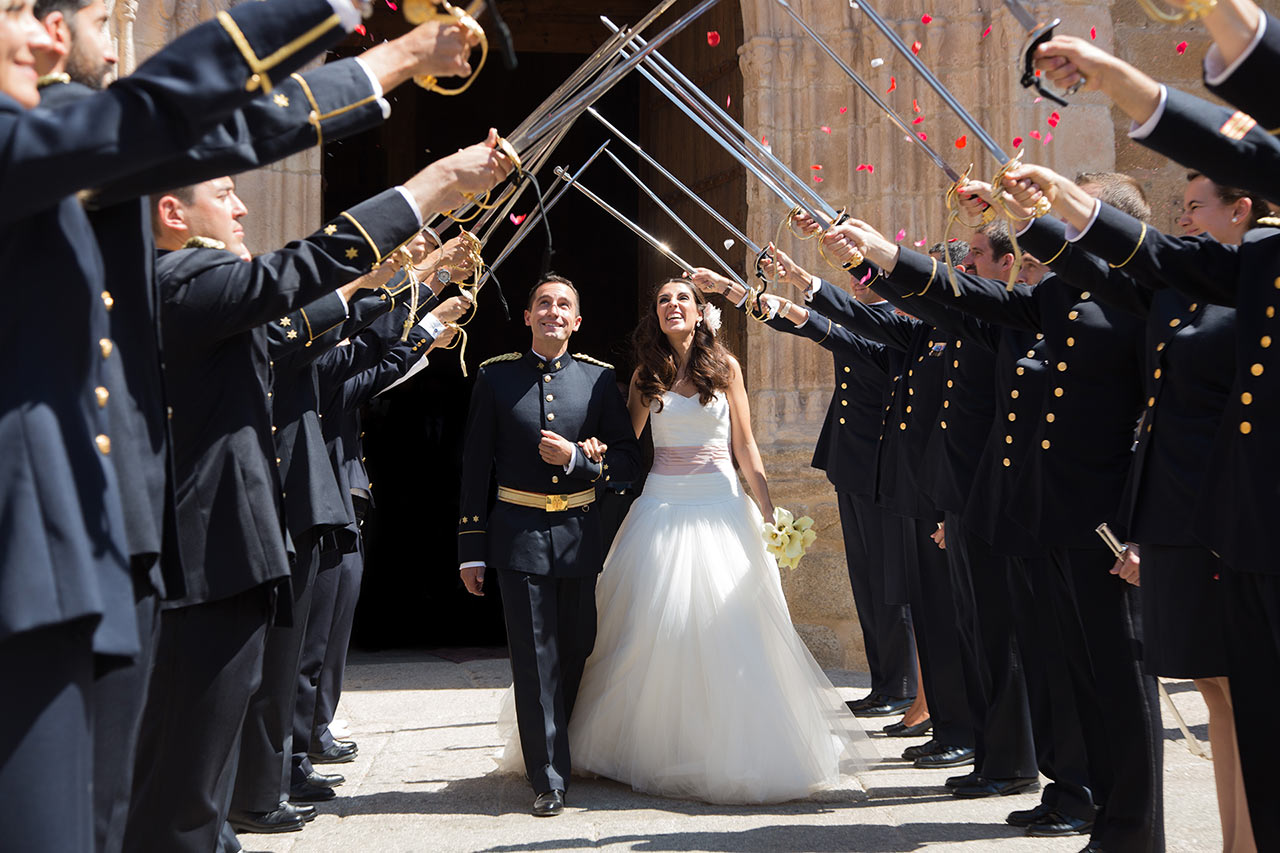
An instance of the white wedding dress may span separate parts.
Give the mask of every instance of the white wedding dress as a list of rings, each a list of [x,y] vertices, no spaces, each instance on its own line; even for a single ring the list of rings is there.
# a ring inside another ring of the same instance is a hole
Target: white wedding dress
[[[742,491],[730,458],[730,406],[721,392],[705,407],[698,400],[667,391],[662,409],[651,414],[656,457],[643,491],[631,508],[608,555],[597,588],[598,636],[585,671],[569,727],[570,752],[575,773],[598,774],[649,793],[725,804],[782,802],[840,784],[842,777],[865,767],[866,736],[793,629],[774,559],[764,548],[761,513]],[[512,733],[503,760],[504,768],[520,768],[520,747]]]

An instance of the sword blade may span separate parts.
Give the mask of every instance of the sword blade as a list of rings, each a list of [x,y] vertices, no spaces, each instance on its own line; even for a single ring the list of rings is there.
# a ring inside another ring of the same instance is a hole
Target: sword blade
[[[691,200],[747,247],[751,252],[759,254],[761,247],[756,244],[714,208],[680,181],[638,145],[627,137],[613,125],[601,116],[595,108],[591,107],[586,111],[623,143],[629,147],[651,167],[684,193]]]
[[[886,37],[892,45],[959,118],[969,130],[998,162],[1002,166],[1009,161],[1009,157],[981,124],[976,121],[961,104],[899,37],[869,3],[862,0],[858,0],[856,5]]]
[[[629,229],[652,247],[676,263],[683,271],[691,273],[695,269],[671,249],[668,245],[652,235],[618,211],[567,173],[562,167],[556,167],[555,172],[556,176],[567,182]]]
[[[953,182],[960,180],[960,175],[945,162],[936,151],[913,130],[898,113],[885,103],[874,90],[865,83],[862,79],[792,8],[786,0],[775,0],[784,10],[841,69],[906,136],[909,140],[924,152],[948,177]],[[1005,2],[1016,2],[1016,0],[1005,0]]]
[[[1039,23],[1037,19],[1017,0],[1003,0],[1004,4],[1010,11],[1023,29],[1029,33],[1036,29]]]

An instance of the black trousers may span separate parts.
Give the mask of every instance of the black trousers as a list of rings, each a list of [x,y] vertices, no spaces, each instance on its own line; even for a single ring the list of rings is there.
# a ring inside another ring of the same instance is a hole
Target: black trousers
[[[147,575],[146,566],[134,566],[135,610],[139,634],[140,654],[132,663],[101,671],[95,679],[93,693],[94,767],[94,833],[96,853],[118,853],[122,848],[131,795],[137,744],[158,642],[160,625],[159,598]]]
[[[215,848],[229,809],[242,725],[249,700],[260,683],[265,639],[274,601],[274,585],[266,584],[223,600],[162,611],[160,635],[138,743],[132,795],[124,846],[131,853],[208,853]]]
[[[915,636],[935,740],[949,746],[974,747],[974,727],[961,660],[960,645],[955,616],[954,595],[946,556],[929,537],[938,528],[933,520],[908,519],[904,527],[903,552]]]
[[[1280,707],[1280,577],[1228,569],[1227,574],[1227,646],[1230,684],[1244,784],[1256,843],[1259,851],[1280,850],[1280,814],[1276,807],[1280,787],[1277,783],[1275,769],[1280,761],[1280,747],[1275,736],[1274,708]]]
[[[1073,588],[1075,607],[1057,607],[1057,619],[1087,749],[1094,797],[1099,806],[1092,841],[1104,849],[1124,853],[1155,853],[1164,849],[1162,778],[1163,729],[1155,678],[1142,673],[1141,618],[1137,588],[1109,573],[1114,557],[1104,548],[1074,549],[1055,547],[1048,551],[1050,565]]]
[[[499,568],[496,573],[502,597],[512,669],[518,726],[527,776],[537,794],[555,789],[566,790],[571,770],[568,728],[585,663],[593,648],[596,635],[595,576],[562,578],[533,575]]]
[[[5,819],[0,843],[6,850],[56,853],[94,849],[93,752],[91,709],[94,662],[92,639],[96,618],[86,618],[15,634],[0,641],[0,684],[5,685],[0,707],[0,726],[6,735],[0,745],[0,802],[4,803]]]
[[[1089,777],[1088,757],[1078,710],[1076,693],[1069,678],[1065,647],[1057,624],[1056,607],[1075,607],[1073,589],[1043,555],[1012,558],[1009,569],[1009,594],[1026,684],[1038,769],[1050,781],[1042,793],[1041,801],[1065,816],[1092,821],[1095,811]]]
[[[251,699],[244,720],[231,806],[236,811],[265,812],[275,810],[287,799],[291,780],[291,759],[293,752],[293,725],[299,666],[319,561],[319,541],[310,531],[294,538],[295,557],[291,575],[292,619],[290,625],[272,625],[266,635],[261,682]]]
[[[906,605],[885,603],[885,559],[883,511],[873,500],[838,490],[837,495],[848,571],[856,610],[862,632],[871,678],[872,693],[895,698],[913,697],[916,693],[915,648],[910,612]]]
[[[975,723],[975,768],[988,779],[1033,778],[1038,774],[1022,660],[1015,634],[1009,588],[1010,559],[994,553],[980,537],[970,535],[958,513],[946,512],[946,558],[951,571],[957,629],[971,715]]]

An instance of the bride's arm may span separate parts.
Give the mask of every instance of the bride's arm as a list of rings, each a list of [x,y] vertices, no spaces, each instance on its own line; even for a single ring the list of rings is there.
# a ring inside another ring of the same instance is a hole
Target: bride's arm
[[[650,414],[648,406],[642,401],[640,393],[637,388],[637,380],[639,367],[633,373],[629,387],[627,405],[635,434],[638,439],[642,434]]]
[[[727,395],[730,407],[733,452],[740,468],[766,520],[773,520],[774,507],[769,495],[766,475],[751,427],[750,409],[740,366],[736,358],[729,356],[732,373]]]

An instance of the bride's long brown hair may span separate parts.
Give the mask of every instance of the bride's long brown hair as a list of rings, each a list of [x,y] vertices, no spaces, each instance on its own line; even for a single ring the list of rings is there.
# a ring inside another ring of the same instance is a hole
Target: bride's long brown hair
[[[706,300],[700,290],[683,278],[671,278],[660,282],[653,288],[648,302],[650,307],[643,314],[633,337],[633,344],[637,374],[636,385],[643,401],[647,406],[656,398],[662,406],[661,395],[675,384],[678,370],[677,354],[662,330],[657,316],[656,301],[659,292],[667,285],[673,283],[681,284],[691,292],[700,319]],[[701,405],[709,403],[717,391],[727,389],[731,378],[730,353],[709,330],[705,319],[696,326],[685,377],[696,387]]]

